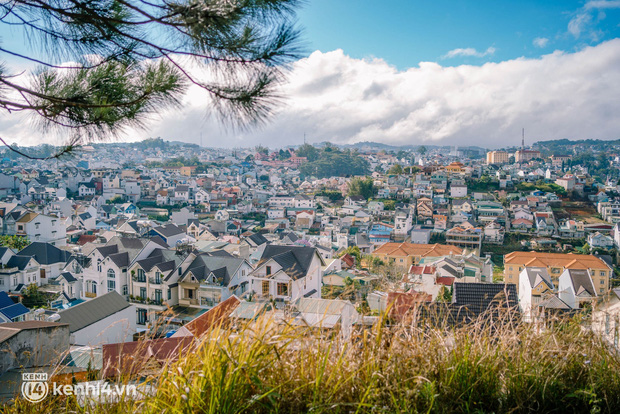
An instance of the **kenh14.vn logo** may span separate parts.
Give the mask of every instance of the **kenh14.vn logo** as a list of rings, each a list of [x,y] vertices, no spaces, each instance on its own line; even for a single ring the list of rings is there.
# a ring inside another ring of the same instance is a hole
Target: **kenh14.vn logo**
[[[49,392],[48,377],[48,373],[22,373],[22,380],[21,391],[24,398],[33,403],[37,403],[45,399]]]

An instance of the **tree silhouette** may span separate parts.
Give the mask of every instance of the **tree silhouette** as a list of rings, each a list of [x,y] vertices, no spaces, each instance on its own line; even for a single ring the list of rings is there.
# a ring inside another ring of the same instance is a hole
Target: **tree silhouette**
[[[0,66],[0,107],[11,113],[20,112],[31,114],[41,128],[70,136],[61,151],[44,158],[56,157],[70,151],[77,145],[103,137],[116,136],[129,127],[142,129],[150,115],[181,104],[181,98],[191,84],[197,86],[206,94],[223,123],[235,127],[245,127],[265,120],[280,100],[276,89],[283,76],[288,63],[299,57],[299,33],[293,21],[298,0],[153,0],[16,0],[2,3],[0,22],[22,30],[27,39],[30,50],[9,50],[0,45],[0,52],[39,67],[30,76],[20,77],[4,65]],[[23,155],[29,156],[9,145],[0,137],[3,143]]]

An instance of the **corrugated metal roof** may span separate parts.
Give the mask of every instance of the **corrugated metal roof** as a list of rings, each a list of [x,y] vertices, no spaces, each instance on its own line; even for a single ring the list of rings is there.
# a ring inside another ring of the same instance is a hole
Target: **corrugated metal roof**
[[[118,312],[130,306],[131,306],[118,292],[113,291],[106,294],[86,302],[80,304],[59,312],[60,318],[59,322],[70,324],[70,332],[75,332]]]

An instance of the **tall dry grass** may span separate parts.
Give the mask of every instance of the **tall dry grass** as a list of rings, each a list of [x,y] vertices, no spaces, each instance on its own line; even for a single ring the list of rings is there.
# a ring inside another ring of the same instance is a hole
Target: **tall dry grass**
[[[151,379],[157,386],[156,394],[142,401],[125,400],[111,405],[91,405],[81,409],[71,398],[49,399],[37,405],[18,400],[7,412],[61,412],[80,411],[114,413],[144,412],[149,413],[203,412],[208,413],[359,413],[363,412],[410,413],[497,412],[520,413],[620,412],[620,359],[616,351],[597,336],[582,327],[578,320],[558,321],[545,327],[517,322],[496,314],[459,327],[423,320],[410,321],[387,327],[385,319],[373,327],[358,330],[349,338],[301,327],[275,323],[267,317],[238,328],[216,326],[193,350],[165,368],[159,377]]]

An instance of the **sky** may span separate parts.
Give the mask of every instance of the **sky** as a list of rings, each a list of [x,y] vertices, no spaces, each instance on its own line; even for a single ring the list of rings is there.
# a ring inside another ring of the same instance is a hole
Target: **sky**
[[[522,127],[526,130],[526,142],[550,139],[620,139],[620,118],[616,113],[620,105],[620,0],[563,1],[415,0],[386,0],[381,2],[365,0],[308,0],[298,12],[298,23],[304,29],[305,57],[295,63],[283,88],[287,101],[267,125],[242,133],[223,128],[209,112],[208,103],[201,91],[189,90],[181,110],[164,112],[150,122],[147,130],[128,132],[124,140],[137,140],[152,137],[200,143],[206,146],[231,147],[262,145],[277,148],[293,144],[328,141],[341,144],[372,141],[395,145],[472,145],[494,148],[520,144]],[[14,115],[0,114],[0,134],[9,141],[26,145],[51,140],[43,131],[34,130],[27,120]],[[23,38],[0,28],[3,46],[19,47],[25,43]]]

